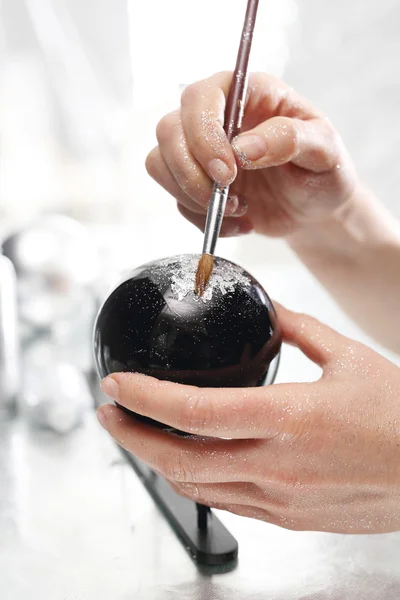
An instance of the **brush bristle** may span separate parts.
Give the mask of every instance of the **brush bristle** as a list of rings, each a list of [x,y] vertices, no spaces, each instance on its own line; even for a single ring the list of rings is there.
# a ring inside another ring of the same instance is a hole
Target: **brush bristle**
[[[200,258],[196,275],[195,284],[195,293],[201,297],[203,294],[206,288],[212,273],[214,264],[214,259],[213,255],[207,254],[203,254]]]

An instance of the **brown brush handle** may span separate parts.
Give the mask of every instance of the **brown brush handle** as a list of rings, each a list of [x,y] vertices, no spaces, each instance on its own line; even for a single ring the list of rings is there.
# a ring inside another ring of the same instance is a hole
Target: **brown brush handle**
[[[248,67],[259,0],[248,0],[247,8],[236,65],[226,104],[224,129],[230,143],[240,132],[246,97]],[[204,234],[203,250],[202,255],[214,255],[216,245],[219,235],[229,191],[229,186],[221,187],[215,183],[208,208]],[[204,281],[203,265],[200,260],[196,281],[203,281],[202,289],[207,283],[210,273]]]
[[[226,105],[225,114],[225,120],[224,129],[230,143],[240,132],[247,89],[247,79],[248,67],[255,25],[259,0],[248,0],[247,8],[236,65]]]

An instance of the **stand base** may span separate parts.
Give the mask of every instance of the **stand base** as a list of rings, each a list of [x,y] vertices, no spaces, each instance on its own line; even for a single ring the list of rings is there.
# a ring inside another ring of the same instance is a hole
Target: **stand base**
[[[129,453],[122,450],[124,455],[132,466],[146,488],[195,562],[200,567],[212,567],[214,572],[226,572],[234,569],[237,563],[238,549],[238,543],[216,516],[210,510],[207,519],[207,526],[203,529],[199,529],[197,508],[195,503],[176,494],[165,480],[154,472],[146,465]]]

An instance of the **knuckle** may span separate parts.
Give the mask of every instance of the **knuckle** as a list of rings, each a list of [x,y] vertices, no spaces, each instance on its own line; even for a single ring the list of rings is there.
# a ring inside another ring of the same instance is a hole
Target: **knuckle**
[[[293,413],[288,427],[290,431],[288,439],[288,443],[292,450],[296,448],[308,452],[315,446],[318,451],[318,436],[323,435],[326,431],[327,424],[326,407],[321,407],[315,402],[315,398],[311,393],[302,399],[301,403]],[[296,475],[292,475],[287,478],[287,482],[293,486],[300,486],[303,480],[302,476]],[[311,469],[306,476],[311,479]]]
[[[157,470],[167,479],[171,481],[182,482],[193,482],[192,470],[189,465],[189,461],[183,456],[181,452],[171,453],[161,455],[158,459],[157,464]]]
[[[214,74],[211,78],[212,81],[221,82],[221,81],[230,83],[232,79],[233,75],[233,71],[229,70],[223,70]],[[211,80],[206,78],[205,82],[207,83]]]
[[[162,453],[157,457],[155,466],[156,470],[164,476],[168,480],[172,481],[172,482],[181,480],[178,476],[178,467],[176,462],[176,458],[170,453]]]
[[[193,148],[200,148],[204,146],[205,140],[204,133],[198,129],[192,131],[192,144]]]
[[[342,362],[346,361],[351,364],[360,356],[364,356],[367,354],[362,350],[364,350],[362,344],[354,340],[347,340],[343,344],[341,350],[340,357],[339,357]]]
[[[320,176],[320,182],[325,181],[328,189],[334,185],[334,183],[330,184],[330,181],[325,178],[322,178],[323,173],[330,171],[338,162],[339,158],[337,154],[331,150],[329,153],[325,148],[321,148],[315,152],[315,160],[318,165]]]
[[[205,500],[205,498],[201,496],[199,486],[195,483],[187,483],[183,482],[178,485],[181,494],[188,498],[193,499],[199,501],[201,500],[203,504]]]
[[[293,420],[290,427],[290,436],[292,443],[303,439],[307,437],[310,430],[315,419],[309,415],[301,414],[296,416]],[[299,484],[298,480],[294,478],[289,478],[287,482],[289,486],[293,487]]]
[[[305,331],[306,329],[310,330],[311,329],[316,331],[322,329],[322,324],[314,317],[305,313],[297,313],[296,324],[300,331]]]
[[[290,471],[283,470],[278,473],[278,480],[281,492],[286,498],[291,498],[295,496],[299,491],[302,485],[297,474]]]
[[[193,162],[188,163],[188,153],[179,145],[172,143],[168,149],[168,159],[170,168],[174,174],[178,184],[182,191],[190,195],[190,190],[194,187],[190,177],[195,177],[196,170]]]
[[[166,115],[161,119],[157,125],[156,130],[156,136],[159,143],[167,142],[170,138],[174,128],[176,127],[179,116],[177,112],[173,112]]]
[[[203,87],[201,82],[196,82],[189,85],[183,90],[181,98],[182,105],[190,105],[194,103],[194,102],[199,96],[202,92]]]
[[[192,149],[195,150],[206,153],[209,159],[220,155],[222,146],[226,143],[225,135],[221,130],[216,118],[210,117],[207,123],[207,134],[205,135],[204,129],[199,122],[194,126],[191,132],[191,137],[190,144]],[[202,157],[201,162],[205,167],[204,160]]]
[[[281,126],[283,135],[285,135],[285,142],[287,146],[287,150],[288,154],[294,157],[298,152],[300,147],[301,137],[301,133],[298,127],[292,119],[288,118],[282,118],[282,122]]]
[[[168,117],[163,117],[158,123],[156,127],[156,137],[158,141],[159,142],[163,140],[169,136],[170,132],[170,125]]]
[[[268,73],[258,71],[250,74],[249,79],[249,88],[255,91],[259,91],[264,93],[273,90],[275,94],[280,93],[280,97],[284,95],[283,92],[286,92],[287,86],[280,79],[273,75]]]
[[[203,393],[197,393],[192,397],[187,399],[183,407],[179,422],[179,427],[192,433],[199,433],[207,429],[212,429],[216,424],[216,417],[213,405]]]
[[[343,142],[342,141],[340,134],[338,132],[331,123],[327,120],[325,120],[325,124],[326,134],[327,136],[330,140],[330,142],[334,149],[338,152],[341,147]]]
[[[281,513],[287,513],[287,511],[293,511],[297,513],[299,504],[302,500],[304,501],[307,494],[307,487],[303,482],[299,476],[292,473],[290,473],[280,479],[280,491],[282,503]]]
[[[301,133],[298,126],[293,119],[286,117],[278,116],[272,118],[267,122],[266,131],[267,136],[272,136],[273,138],[280,137],[279,150],[279,160],[291,160],[297,155],[301,144]]]
[[[146,159],[145,163],[145,167],[148,174],[152,177],[153,177],[157,174],[158,170],[158,165],[159,161],[158,158],[158,149],[155,149],[149,153]]]
[[[323,147],[320,152],[321,156],[321,162],[325,161],[325,166],[327,170],[334,168],[339,163],[340,163],[344,147],[342,139],[340,135],[334,127],[328,120],[324,120],[324,127],[325,131]]]
[[[168,480],[174,481],[173,477],[170,476],[171,466],[171,459],[169,455],[165,454],[161,454],[155,459],[153,467],[154,467],[154,470],[163,476]]]

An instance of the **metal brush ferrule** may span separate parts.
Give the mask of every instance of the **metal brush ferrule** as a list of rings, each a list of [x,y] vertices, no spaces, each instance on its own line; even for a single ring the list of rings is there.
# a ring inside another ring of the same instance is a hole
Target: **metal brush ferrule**
[[[214,184],[213,190],[208,209],[204,235],[203,254],[214,254],[217,241],[219,236],[229,192],[229,186],[221,187],[217,184]]]

